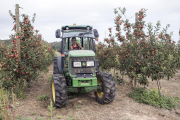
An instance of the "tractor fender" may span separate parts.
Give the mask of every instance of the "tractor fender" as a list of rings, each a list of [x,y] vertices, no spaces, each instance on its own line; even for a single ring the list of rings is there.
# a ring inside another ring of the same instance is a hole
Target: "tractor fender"
[[[62,64],[62,57],[63,56],[59,55],[57,57],[57,64],[60,74],[62,74],[63,67]]]

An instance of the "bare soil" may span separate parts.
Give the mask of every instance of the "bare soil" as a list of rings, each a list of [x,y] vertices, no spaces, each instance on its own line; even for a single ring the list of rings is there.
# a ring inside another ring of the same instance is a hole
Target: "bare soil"
[[[117,90],[116,91],[116,95],[115,100],[111,103],[107,105],[98,104],[95,100],[94,92],[78,96],[74,98],[68,100],[67,107],[59,109],[55,109],[53,117],[54,120],[58,120],[58,116],[60,116],[62,120],[73,120],[71,119],[80,120],[180,120],[180,106],[174,110],[170,111],[166,109],[156,108],[152,106],[146,104],[138,103],[131,98],[126,95],[133,90],[133,86],[127,83],[131,80],[125,77],[126,84],[120,85],[116,85]],[[17,110],[17,115],[19,115],[23,118],[32,118],[33,120],[37,120],[39,116],[45,120],[49,120],[49,112],[47,108],[49,104],[52,97],[50,84],[48,82],[48,77],[53,74],[53,63],[49,66],[49,70],[47,74],[42,77],[44,78],[39,78],[37,83],[33,81],[30,88],[25,88],[25,94],[27,94],[26,99],[18,99],[19,103],[19,106]],[[169,80],[161,80],[161,83],[163,94],[167,96],[175,96],[180,98],[180,69],[175,77]],[[45,101],[38,101],[36,97],[43,94],[47,95],[51,98]],[[156,81],[150,81],[149,88],[153,88],[157,89]]]

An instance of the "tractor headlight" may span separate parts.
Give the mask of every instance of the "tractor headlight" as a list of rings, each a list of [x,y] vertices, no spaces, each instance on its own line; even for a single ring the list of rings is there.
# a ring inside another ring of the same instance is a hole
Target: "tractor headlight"
[[[94,66],[94,61],[87,61],[86,65],[88,66],[86,67]]]
[[[81,62],[73,62],[73,67],[81,67]]]

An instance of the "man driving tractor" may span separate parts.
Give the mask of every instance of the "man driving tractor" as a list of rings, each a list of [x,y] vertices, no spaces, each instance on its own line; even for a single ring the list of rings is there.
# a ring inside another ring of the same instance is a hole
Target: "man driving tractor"
[[[71,50],[75,49],[79,49],[79,48],[83,49],[83,48],[80,44],[76,43],[76,37],[73,37],[72,40]]]

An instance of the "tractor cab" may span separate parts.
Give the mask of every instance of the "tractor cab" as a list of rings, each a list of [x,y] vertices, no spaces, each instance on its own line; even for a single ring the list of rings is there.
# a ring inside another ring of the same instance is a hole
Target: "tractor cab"
[[[66,25],[61,27],[63,28],[61,29],[62,30],[58,29],[57,28],[55,35],[56,33],[56,38],[60,38],[62,39],[61,44],[61,48],[60,52],[63,53],[69,53],[67,52],[71,51],[72,39],[74,36],[76,39],[76,43],[80,44],[83,48],[85,50],[91,50],[95,52],[95,43],[94,39],[98,37],[99,37],[98,31],[97,30],[92,28],[92,26],[88,25]]]

